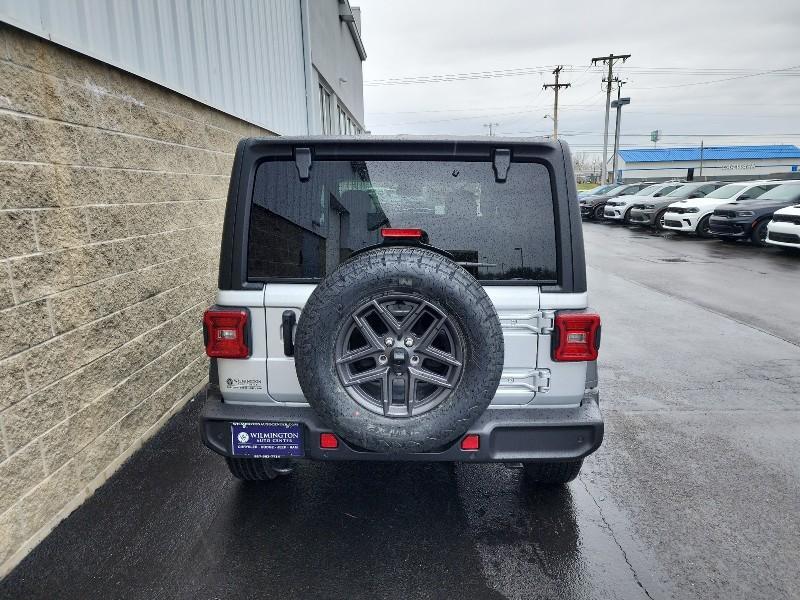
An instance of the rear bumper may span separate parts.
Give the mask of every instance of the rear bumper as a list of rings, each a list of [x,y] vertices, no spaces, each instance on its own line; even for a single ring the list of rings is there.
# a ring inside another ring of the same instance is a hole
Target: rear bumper
[[[334,450],[319,448],[320,433],[330,432],[311,407],[298,407],[238,405],[225,403],[217,389],[209,385],[207,397],[201,415],[200,432],[203,443],[212,450],[223,456],[231,456],[231,422],[295,422],[303,425],[304,458],[318,460],[498,462],[543,461],[565,461],[583,458],[598,449],[602,442],[604,429],[596,391],[587,392],[580,406],[569,408],[530,407],[509,409],[503,408],[488,408],[467,433],[480,435],[480,448],[475,451],[462,451],[458,440],[448,447],[436,452],[396,455],[377,453],[354,447],[340,439],[339,447]]]

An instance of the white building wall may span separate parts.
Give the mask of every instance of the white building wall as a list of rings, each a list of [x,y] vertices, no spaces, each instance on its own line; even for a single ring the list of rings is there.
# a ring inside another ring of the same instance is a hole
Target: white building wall
[[[770,159],[703,160],[702,178],[707,178],[750,177],[757,178],[772,174],[796,172],[800,177],[800,159],[775,158]],[[635,162],[627,163],[621,161],[622,179],[661,178],[685,178],[689,168],[694,168],[694,177],[700,177],[700,161],[642,162]]]
[[[346,11],[348,6],[345,2],[309,0],[311,61],[313,65],[315,90],[314,94],[316,113],[314,121],[316,127],[321,128],[319,95],[316,89],[321,80],[334,94],[333,119],[336,120],[336,102],[342,105],[357,122],[360,127],[364,128],[363,81],[361,58],[347,24],[339,18],[340,8]],[[356,23],[359,27],[360,14],[358,14]],[[341,133],[335,127],[332,133]]]
[[[301,0],[0,0],[0,19],[19,28],[152,81],[212,107],[282,135],[300,135],[308,133]],[[360,69],[357,76],[346,69],[339,71],[354,83],[342,95],[358,107],[362,116]],[[310,0],[312,5],[328,12],[338,10],[337,0]],[[338,29],[338,13],[332,17],[325,15]],[[336,45],[338,54],[347,52]],[[320,47],[320,57],[326,52]]]

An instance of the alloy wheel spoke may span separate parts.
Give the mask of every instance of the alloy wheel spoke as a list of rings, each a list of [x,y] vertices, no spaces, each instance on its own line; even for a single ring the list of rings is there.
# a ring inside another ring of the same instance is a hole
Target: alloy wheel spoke
[[[376,299],[372,304],[376,312],[386,326],[397,335],[401,332],[401,325],[393,315],[381,304]]]
[[[442,315],[437,315],[437,317],[424,333],[419,337],[417,342],[418,346],[427,347],[436,337],[441,330],[445,325],[448,319]]]
[[[404,318],[403,325],[406,332],[411,333],[411,332],[419,319],[424,313],[428,306],[425,302],[421,302]]]
[[[386,369],[386,371],[382,378],[382,386],[381,397],[383,412],[387,417],[390,413],[391,401],[391,374],[389,369]]]
[[[367,321],[356,315],[353,315],[353,319],[366,341],[375,349],[383,349],[383,341],[379,335],[374,331]]]
[[[423,347],[419,347],[416,352],[423,355],[428,356],[433,359],[451,366],[458,367],[462,366],[462,362],[456,359],[454,355],[444,352],[433,347],[428,343]]]
[[[410,416],[412,415],[414,406],[416,402],[416,386],[417,380],[413,374],[409,373],[406,389],[406,405],[407,415]]]
[[[427,370],[414,367],[409,367],[408,370],[412,377],[412,381],[414,379],[449,389],[453,387],[446,377],[441,376]]]
[[[389,369],[387,366],[382,366],[377,368],[366,371],[356,374],[347,374],[344,379],[343,384],[346,387],[363,384],[371,381],[380,380],[388,373]]]
[[[382,352],[371,345],[350,352],[337,359],[336,362],[339,364],[351,363],[367,357],[374,357],[377,364],[377,358]]]

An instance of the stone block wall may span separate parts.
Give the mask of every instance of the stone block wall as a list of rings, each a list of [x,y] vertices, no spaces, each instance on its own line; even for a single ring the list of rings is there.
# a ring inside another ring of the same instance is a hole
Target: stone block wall
[[[103,481],[206,381],[207,373],[200,326],[202,311],[213,301],[222,220],[234,148],[241,137],[270,133],[137,77],[0,23],[0,577]]]

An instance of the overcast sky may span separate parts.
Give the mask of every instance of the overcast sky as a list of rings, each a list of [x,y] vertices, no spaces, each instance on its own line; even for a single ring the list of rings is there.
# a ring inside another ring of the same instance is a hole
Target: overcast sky
[[[459,0],[350,0],[362,8],[362,33],[368,57],[364,64],[366,125],[373,133],[485,134],[485,123],[497,123],[500,135],[545,135],[552,132],[552,91],[542,91],[542,84],[551,82],[554,65],[564,64],[561,81],[573,85],[560,93],[559,134],[577,151],[597,151],[601,148],[605,101],[601,83],[603,67],[589,67],[591,58],[612,53],[633,55],[614,69],[626,82],[621,91],[632,100],[623,112],[623,147],[652,147],[648,132],[658,128],[665,134],[659,146],[732,144],[739,143],[800,143],[800,0],[585,1]],[[455,74],[460,80],[374,85],[382,80]],[[796,66],[792,71],[754,76],[747,75]],[[526,70],[526,75],[496,76],[507,70]],[[463,75],[492,71],[493,77]]]

